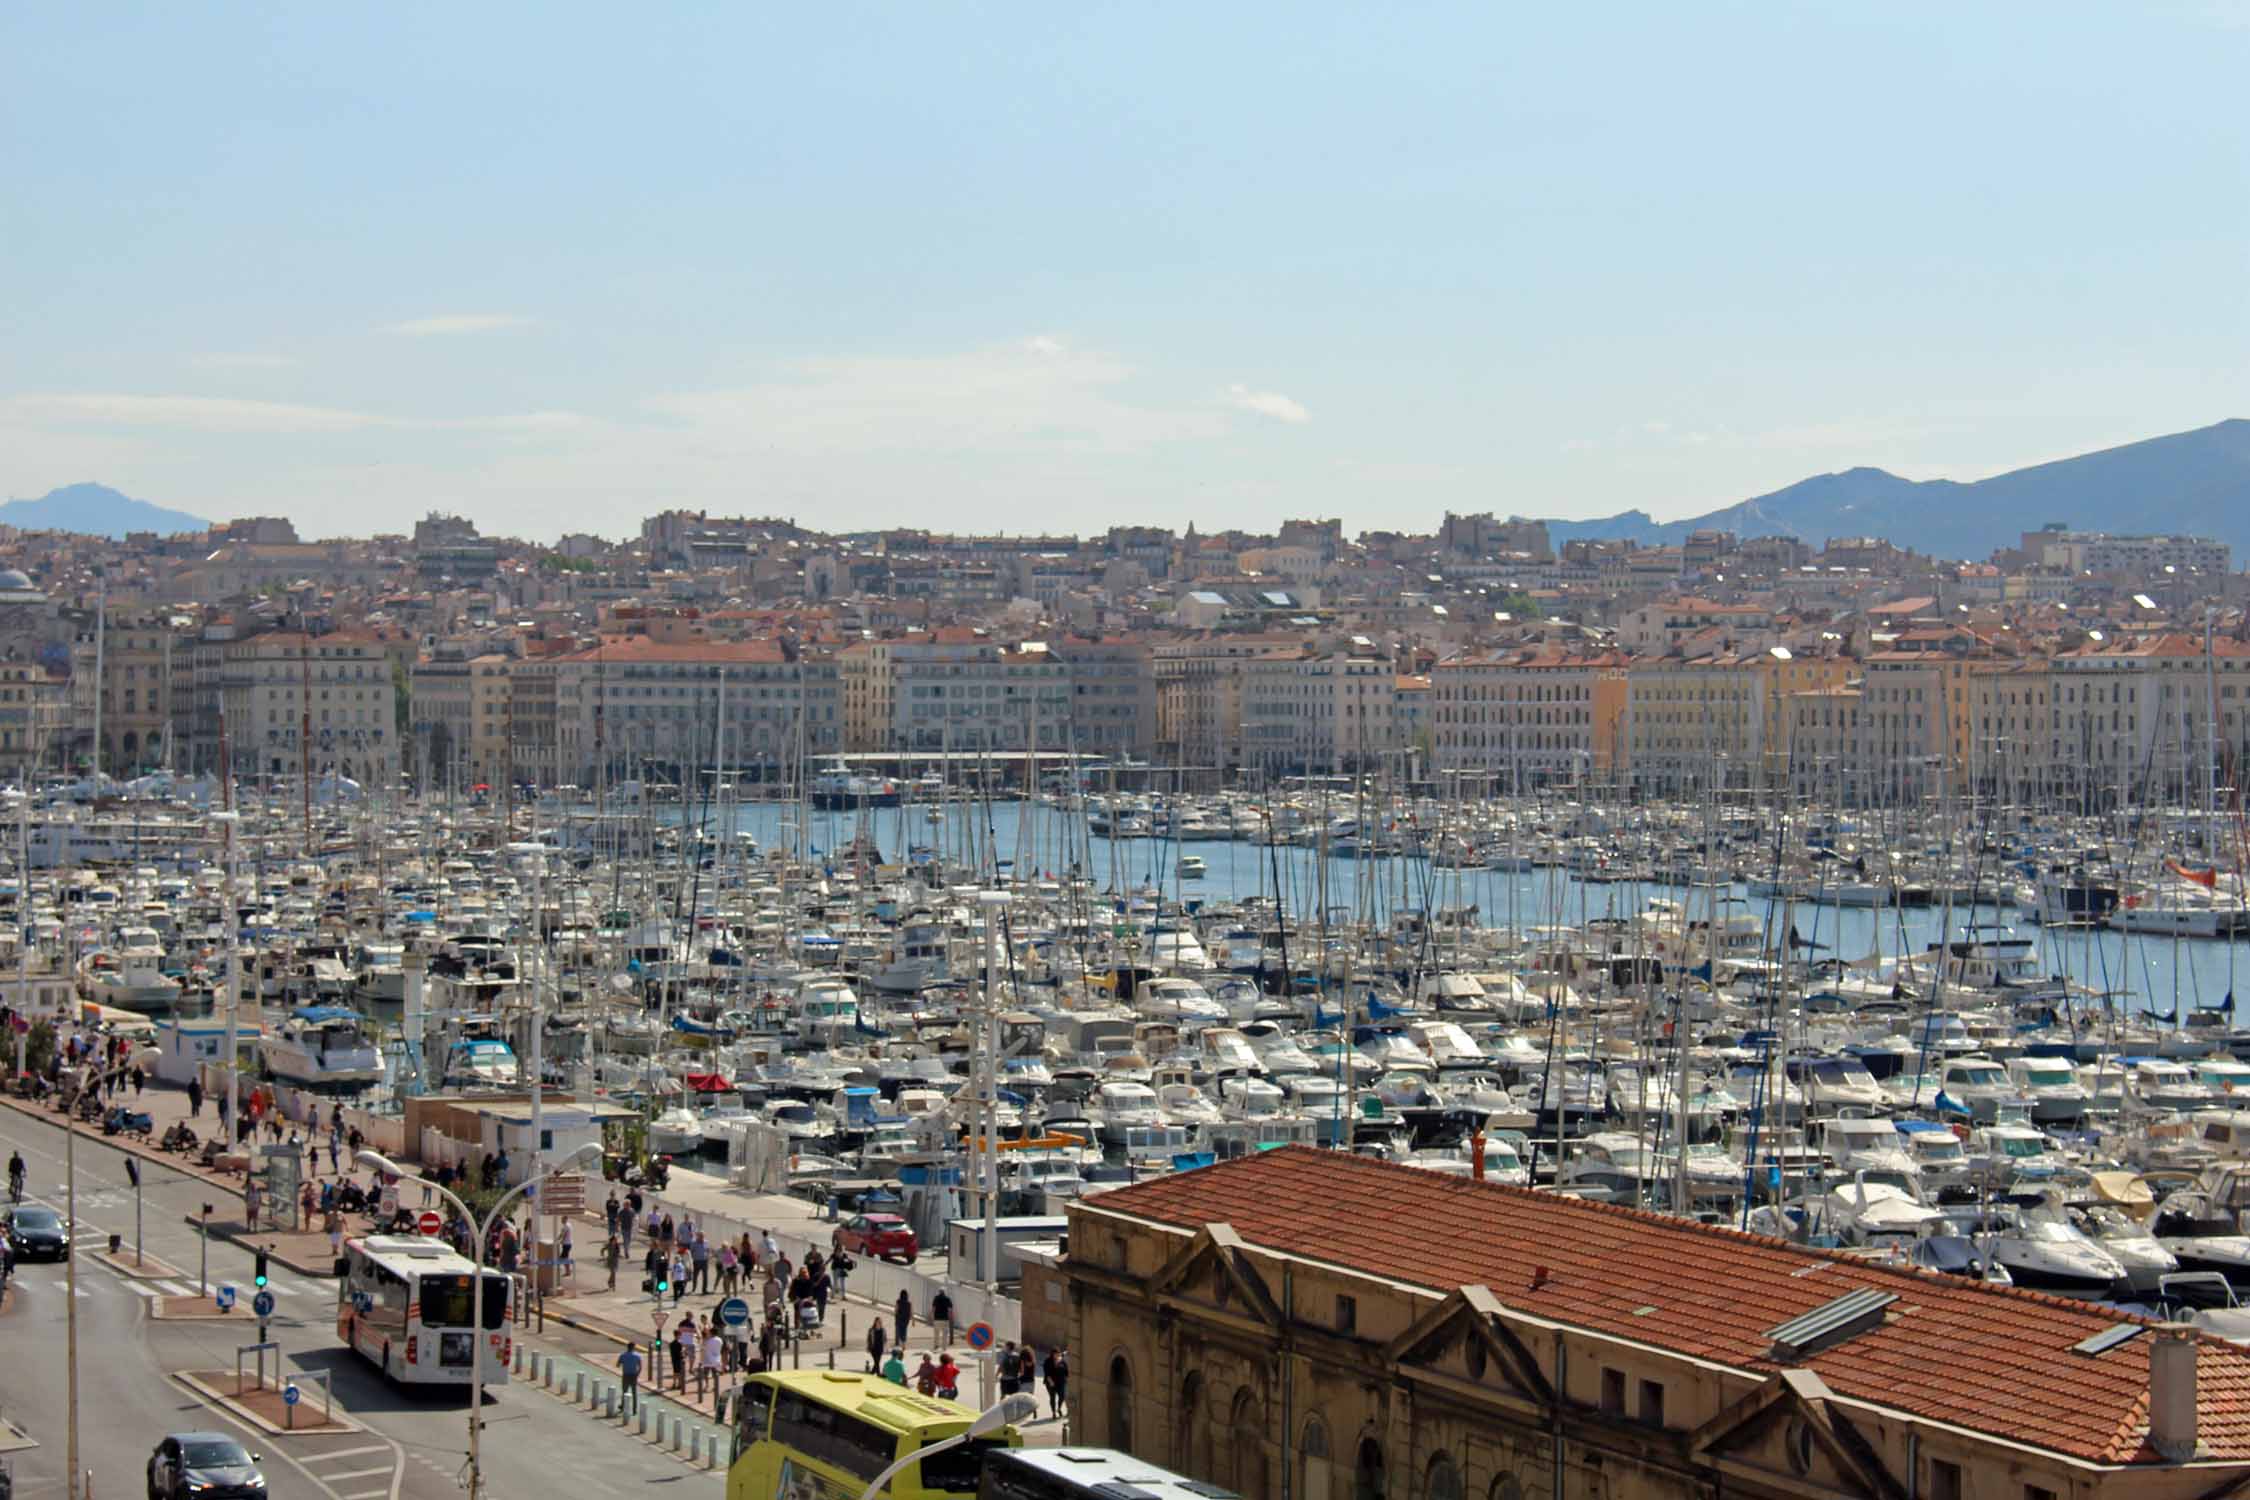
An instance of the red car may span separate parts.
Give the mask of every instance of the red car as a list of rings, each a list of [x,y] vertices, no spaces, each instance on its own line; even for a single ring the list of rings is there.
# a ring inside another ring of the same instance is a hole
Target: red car
[[[912,1228],[898,1215],[885,1213],[858,1214],[846,1220],[832,1237],[832,1248],[852,1254],[912,1264],[918,1255],[918,1240]]]

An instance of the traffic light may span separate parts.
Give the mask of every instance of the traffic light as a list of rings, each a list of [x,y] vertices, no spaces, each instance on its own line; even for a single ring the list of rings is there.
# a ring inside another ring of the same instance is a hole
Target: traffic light
[[[263,1249],[256,1251],[254,1265],[254,1285],[259,1288],[265,1288],[269,1282],[269,1261],[268,1252]]]
[[[653,1275],[653,1292],[659,1299],[669,1293],[669,1282],[668,1269],[659,1269]]]

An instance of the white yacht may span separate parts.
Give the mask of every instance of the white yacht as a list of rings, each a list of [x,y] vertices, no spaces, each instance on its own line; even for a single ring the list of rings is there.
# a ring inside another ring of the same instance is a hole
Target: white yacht
[[[380,1082],[384,1072],[380,1050],[366,1037],[360,1017],[348,1008],[333,1006],[301,1006],[258,1041],[259,1060],[276,1080],[318,1089],[358,1089]]]
[[[704,1139],[704,1124],[692,1111],[684,1107],[674,1107],[658,1113],[647,1126],[647,1144],[650,1151],[661,1154],[675,1156],[691,1155],[700,1150]]]

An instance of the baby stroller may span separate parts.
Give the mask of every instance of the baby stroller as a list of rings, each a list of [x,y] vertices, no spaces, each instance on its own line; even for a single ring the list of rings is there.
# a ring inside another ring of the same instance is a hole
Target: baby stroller
[[[820,1304],[816,1298],[806,1297],[798,1300],[794,1306],[793,1336],[800,1341],[813,1337],[821,1330],[824,1316]]]

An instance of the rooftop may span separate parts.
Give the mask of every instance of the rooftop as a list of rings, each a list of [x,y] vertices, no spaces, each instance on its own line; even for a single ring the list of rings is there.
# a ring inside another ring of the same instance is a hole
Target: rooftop
[[[2091,1357],[2072,1347],[2126,1320],[2111,1309],[1807,1250],[1784,1242],[1624,1208],[1460,1178],[1309,1147],[1288,1147],[1103,1193],[1079,1208],[1190,1229],[1224,1221],[1252,1245],[1443,1292],[1481,1284],[1510,1310],[1766,1375],[1779,1371],[1770,1331],[1864,1288],[1898,1295],[1882,1324],[1789,1366],[1812,1370],[1839,1395],[2098,1463],[2159,1463],[2147,1440],[2148,1338],[2135,1338]],[[2250,1353],[2207,1338],[2198,1353],[2200,1458],[2250,1461]]]

